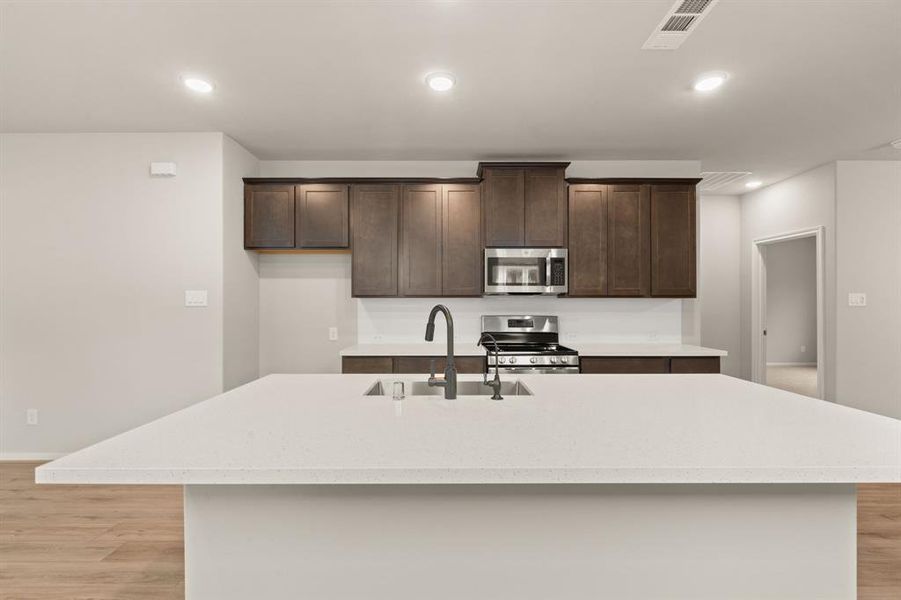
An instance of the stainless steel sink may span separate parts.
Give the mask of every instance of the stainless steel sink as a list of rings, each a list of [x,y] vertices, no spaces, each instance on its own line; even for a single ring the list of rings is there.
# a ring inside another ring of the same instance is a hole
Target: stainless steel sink
[[[394,382],[404,382],[404,396],[444,396],[444,389],[440,387],[429,387],[427,381],[415,381],[399,379],[386,379],[377,381],[365,392],[365,396],[393,396]],[[494,393],[491,388],[480,381],[457,381],[457,396],[490,396]],[[502,381],[501,396],[532,396],[532,392],[520,380]]]

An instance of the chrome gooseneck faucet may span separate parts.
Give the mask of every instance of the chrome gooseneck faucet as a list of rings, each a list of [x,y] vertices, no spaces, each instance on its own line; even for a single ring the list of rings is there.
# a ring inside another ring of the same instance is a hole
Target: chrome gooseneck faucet
[[[434,305],[430,313],[426,329],[425,341],[434,341],[435,317],[439,311],[444,315],[447,331],[447,351],[446,364],[444,372],[444,379],[435,378],[435,361],[431,361],[431,374],[427,384],[432,387],[444,387],[444,399],[456,399],[457,391],[457,373],[454,361],[454,352],[453,348],[454,338],[453,320],[449,310],[445,305]]]

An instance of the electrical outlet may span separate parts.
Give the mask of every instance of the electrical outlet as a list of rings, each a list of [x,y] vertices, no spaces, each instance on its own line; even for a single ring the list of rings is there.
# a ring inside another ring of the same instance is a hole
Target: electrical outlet
[[[867,305],[867,300],[866,293],[861,293],[849,293],[848,298],[848,305],[854,307],[863,307]]]
[[[807,348],[806,345],[801,345],[800,348],[800,352],[802,353],[806,352]]]
[[[33,408],[26,410],[26,425],[38,425],[38,410]]]
[[[330,341],[337,341],[338,339],[338,331],[337,327],[329,327],[328,332],[328,336]]]
[[[185,290],[185,307],[204,307],[208,306],[208,294],[207,290]]]

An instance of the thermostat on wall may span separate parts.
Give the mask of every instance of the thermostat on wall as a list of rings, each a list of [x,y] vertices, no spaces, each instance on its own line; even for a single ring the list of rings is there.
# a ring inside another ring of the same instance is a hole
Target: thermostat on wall
[[[174,177],[176,174],[176,163],[172,162],[151,162],[150,169],[151,176],[166,177]]]

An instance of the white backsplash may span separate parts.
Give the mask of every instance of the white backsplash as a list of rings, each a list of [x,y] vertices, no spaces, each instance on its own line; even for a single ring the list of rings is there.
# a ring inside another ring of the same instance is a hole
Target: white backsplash
[[[437,303],[445,304],[452,312],[455,328],[455,339],[460,342],[476,341],[480,333],[480,316],[485,315],[510,314],[542,314],[559,316],[561,339],[563,343],[594,342],[645,342],[680,343],[682,339],[682,301],[678,299],[623,299],[619,298],[585,299],[570,298],[497,296],[480,298],[371,298],[358,300],[357,323],[358,344],[424,342],[425,327],[430,309]],[[439,316],[436,322],[436,341],[445,340],[443,317]]]

